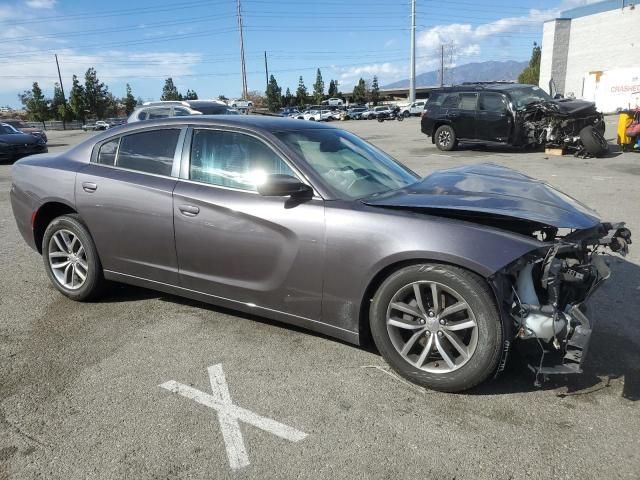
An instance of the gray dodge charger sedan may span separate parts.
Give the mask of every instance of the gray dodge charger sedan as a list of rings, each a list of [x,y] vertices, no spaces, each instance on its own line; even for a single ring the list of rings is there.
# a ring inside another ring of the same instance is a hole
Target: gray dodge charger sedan
[[[155,120],[110,129],[61,154],[36,155],[14,164],[11,200],[16,222],[26,242],[42,256],[48,277],[60,292],[77,301],[96,299],[107,281],[123,282],[196,299],[298,325],[354,343],[372,338],[379,352],[398,373],[418,384],[445,391],[460,391],[474,386],[503,370],[512,345],[531,346],[531,367],[539,375],[580,373],[592,329],[582,304],[610,273],[602,255],[607,250],[625,254],[631,235],[622,223],[603,223],[592,210],[548,185],[507,168],[486,164],[440,171],[423,179],[378,149],[350,133],[324,125],[269,117],[203,116]]]

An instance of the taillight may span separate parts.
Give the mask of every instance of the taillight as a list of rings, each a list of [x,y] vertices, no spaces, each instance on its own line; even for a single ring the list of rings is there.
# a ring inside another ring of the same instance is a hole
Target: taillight
[[[32,229],[34,227],[37,213],[37,211],[33,211],[31,217],[31,225]]]

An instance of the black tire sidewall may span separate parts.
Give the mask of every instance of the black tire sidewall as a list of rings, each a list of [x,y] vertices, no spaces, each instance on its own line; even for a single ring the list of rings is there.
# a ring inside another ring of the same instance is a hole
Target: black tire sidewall
[[[96,248],[91,236],[88,230],[76,215],[65,215],[54,219],[48,226],[43,236],[42,249],[42,255],[46,272],[51,282],[61,293],[70,298],[77,301],[86,301],[95,298],[101,291],[104,282],[102,268]],[[87,277],[83,286],[76,290],[71,290],[66,288],[58,282],[53,273],[50,265],[48,256],[49,246],[52,237],[58,230],[66,229],[77,235],[84,248],[88,266],[88,270]]]
[[[487,379],[496,369],[499,361],[502,344],[502,327],[499,314],[493,295],[483,278],[462,269],[442,264],[420,264],[403,268],[393,273],[383,282],[373,299],[370,309],[370,327],[373,339],[380,353],[393,369],[405,378],[417,384],[441,391],[454,392],[469,389]],[[457,291],[469,305],[475,316],[478,326],[478,341],[476,349],[471,358],[464,366],[450,373],[439,374],[423,371],[408,363],[397,351],[393,345],[387,331],[386,319],[387,307],[393,296],[403,286],[419,280],[434,281],[450,287]]]
[[[596,128],[592,126],[587,126],[582,129],[579,133],[580,138],[585,149],[589,153],[594,156],[598,157],[602,156],[606,154],[608,150],[608,145],[606,148],[601,144],[599,139],[595,136],[599,136],[602,140],[604,138],[603,134]]]
[[[456,145],[457,139],[454,129],[449,125],[441,125],[436,131],[434,135],[435,143],[437,148],[442,151],[450,151],[454,149]],[[449,131],[451,138],[449,145],[445,146],[440,143],[438,139],[439,135],[442,131]]]

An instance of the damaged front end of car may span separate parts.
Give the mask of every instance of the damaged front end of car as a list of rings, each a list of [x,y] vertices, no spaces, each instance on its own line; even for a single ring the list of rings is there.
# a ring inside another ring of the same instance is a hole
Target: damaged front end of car
[[[605,127],[603,114],[597,111],[594,103],[577,100],[572,101],[543,101],[531,103],[516,112],[516,122],[519,133],[519,142],[524,145],[549,147],[570,150],[577,156],[585,157],[592,156],[599,157],[607,153],[608,149],[607,143],[603,135]]]
[[[609,253],[626,255],[631,239],[631,233],[623,224],[600,223],[592,228],[573,231],[563,236],[554,228],[536,232],[546,246],[533,251],[514,262],[494,276],[492,282],[503,303],[502,308],[509,326],[511,341],[518,341],[531,370],[535,372],[537,385],[548,375],[581,373],[588,348],[593,326],[586,314],[585,302],[611,274],[605,259]]]

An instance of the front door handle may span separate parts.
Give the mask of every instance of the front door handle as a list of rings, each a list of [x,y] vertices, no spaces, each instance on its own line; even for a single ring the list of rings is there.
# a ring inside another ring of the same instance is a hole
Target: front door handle
[[[197,206],[187,205],[180,205],[178,208],[183,215],[190,217],[195,217],[200,211],[200,210]]]
[[[83,190],[88,193],[94,193],[97,189],[97,184],[92,182],[83,182],[82,185]]]

